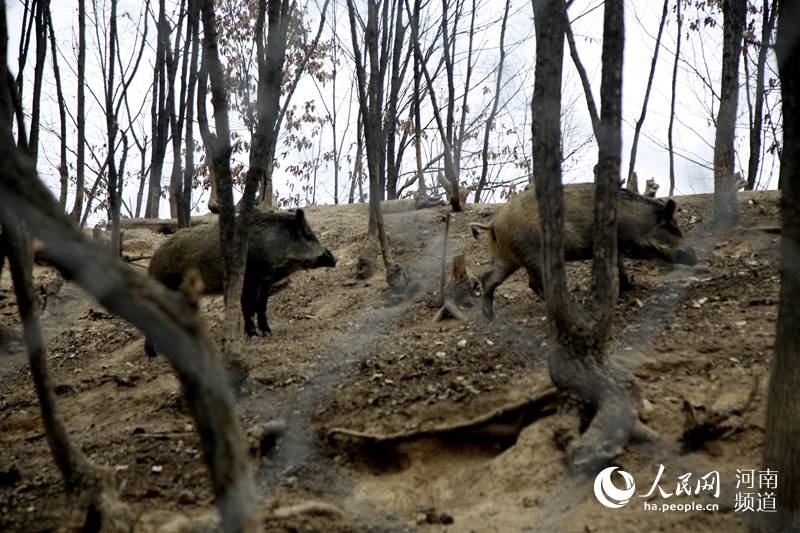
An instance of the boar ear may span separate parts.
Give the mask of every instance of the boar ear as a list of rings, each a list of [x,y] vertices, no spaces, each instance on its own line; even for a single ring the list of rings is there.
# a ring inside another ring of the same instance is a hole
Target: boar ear
[[[296,219],[296,223],[301,226],[304,225],[305,221],[305,215],[303,209],[299,208],[295,210]]]
[[[662,220],[667,221],[672,220],[676,209],[676,203],[671,199],[667,201],[665,206],[660,216]]]

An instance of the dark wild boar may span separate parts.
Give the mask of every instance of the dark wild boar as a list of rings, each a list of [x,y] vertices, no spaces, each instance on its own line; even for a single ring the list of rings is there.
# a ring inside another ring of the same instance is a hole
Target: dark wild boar
[[[518,194],[499,210],[489,225],[471,223],[473,234],[477,239],[477,230],[487,230],[489,234],[489,248],[493,267],[481,277],[483,293],[483,310],[486,318],[493,319],[493,295],[496,288],[519,268],[525,268],[529,277],[529,286],[542,297],[541,254],[541,232],[538,220],[538,206],[535,190],[531,189]],[[622,265],[622,256],[634,259],[660,259],[672,263],[694,265],[697,261],[695,252],[684,238],[674,219],[676,206],[673,200],[665,202],[645,197],[622,188],[618,193],[617,209],[620,289],[625,290],[631,287]],[[564,187],[565,218],[564,223],[565,260],[570,261],[591,259],[593,255],[594,184],[577,184]]]
[[[321,244],[309,225],[302,209],[287,213],[257,211],[253,213],[241,301],[245,333],[252,337],[271,334],[267,316],[267,303],[272,285],[299,270],[336,266],[336,260],[330,251]],[[153,256],[148,269],[149,275],[172,289],[178,289],[189,272],[196,271],[202,280],[203,294],[219,294],[223,292],[224,267],[219,238],[219,227],[217,223],[196,226],[178,231],[158,248]],[[147,355],[155,355],[154,345],[146,340]],[[257,332],[253,319],[255,313],[258,326]]]

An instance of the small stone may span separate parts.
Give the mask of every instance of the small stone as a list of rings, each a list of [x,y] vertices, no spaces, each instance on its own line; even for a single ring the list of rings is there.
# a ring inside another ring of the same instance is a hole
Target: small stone
[[[435,353],[436,357],[440,358],[444,358],[447,356],[446,352],[442,351],[439,351]]]
[[[493,346],[495,344],[492,340],[487,338],[486,340],[486,344],[489,346]]]
[[[458,341],[457,346],[457,347],[462,349],[466,347],[467,345],[467,341],[466,339],[462,339]]]
[[[160,474],[163,470],[163,466],[159,465],[153,465],[151,469],[151,473],[156,474]]]

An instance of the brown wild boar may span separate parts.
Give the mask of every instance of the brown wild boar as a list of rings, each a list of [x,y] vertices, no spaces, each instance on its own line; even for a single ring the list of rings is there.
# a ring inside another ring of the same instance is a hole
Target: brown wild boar
[[[331,252],[321,244],[307,222],[302,208],[292,212],[269,212],[257,210],[253,213],[241,301],[245,333],[252,337],[271,334],[267,316],[267,302],[272,285],[299,270],[335,266],[336,260]],[[149,275],[172,289],[180,288],[188,272],[196,271],[200,274],[204,294],[220,294],[223,290],[224,268],[219,239],[219,227],[216,222],[179,230],[158,248],[152,257],[148,270]],[[146,351],[150,356],[155,356],[155,347],[146,340]],[[257,319],[258,332],[253,321],[254,313]]]
[[[529,285],[538,295],[542,296],[541,255],[541,233],[538,221],[538,206],[535,190],[531,189],[518,194],[499,210],[489,225],[471,223],[473,234],[477,239],[477,230],[487,230],[489,234],[489,247],[493,267],[481,277],[483,293],[483,310],[486,318],[493,319],[493,296],[495,288],[519,268],[525,268],[529,277]],[[617,210],[620,290],[631,288],[624,270],[621,256],[634,259],[661,259],[671,263],[694,265],[697,261],[695,252],[684,238],[674,219],[676,205],[672,199],[665,202],[645,197],[633,192],[622,189],[618,191]],[[578,184],[564,186],[565,219],[564,224],[565,257],[567,261],[592,259],[594,215],[594,184]]]

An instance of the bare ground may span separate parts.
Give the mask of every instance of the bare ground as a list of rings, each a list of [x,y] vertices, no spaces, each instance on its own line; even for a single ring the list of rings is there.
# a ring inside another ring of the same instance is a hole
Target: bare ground
[[[618,304],[611,361],[636,376],[646,407],[643,417],[662,438],[654,444],[631,444],[616,462],[637,480],[636,495],[623,509],[606,509],[593,496],[593,479],[576,478],[565,469],[565,441],[581,424],[576,409],[552,396],[546,362],[547,341],[543,306],[519,272],[497,290],[495,322],[482,320],[476,304],[465,321],[434,322],[446,208],[385,215],[394,253],[413,281],[403,299],[389,298],[381,273],[364,282],[353,276],[366,220],[364,205],[308,208],[312,228],[340,261],[336,269],[301,272],[269,302],[274,336],[248,343],[245,356],[252,372],[238,403],[246,428],[279,419],[287,431],[259,462],[257,475],[266,529],[272,531],[679,531],[737,531],[746,529],[746,516],[734,511],[735,471],[760,467],[769,360],[773,349],[779,285],[777,235],[760,229],[780,225],[776,193],[741,193],[741,224],[722,236],[708,233],[707,196],[679,197],[679,220],[702,259],[696,268],[627,261],[637,287]],[[214,529],[213,497],[195,433],[170,366],[163,357],[150,361],[144,356],[142,336],[135,328],[112,316],[47,267],[34,270],[46,304],[43,318],[59,404],[74,438],[94,461],[116,469],[123,499],[139,514],[138,532]],[[81,527],[48,451],[27,364],[7,269],[0,283],[0,531],[72,530]],[[447,254],[466,253],[468,273],[476,276],[488,268],[485,244],[471,238],[468,222],[488,221],[497,206],[472,206],[452,219]],[[673,494],[680,474],[720,472],[721,496],[639,498],[649,490],[660,464],[666,468],[660,486]],[[126,253],[146,255],[165,238],[142,229],[126,234]],[[642,510],[642,503],[718,503],[719,512],[658,512]],[[589,263],[570,264],[571,287],[577,300],[588,296]],[[213,333],[221,331],[222,298],[207,298],[200,305]],[[688,410],[700,421],[690,438],[684,438]],[[308,502],[333,504],[298,507]]]

